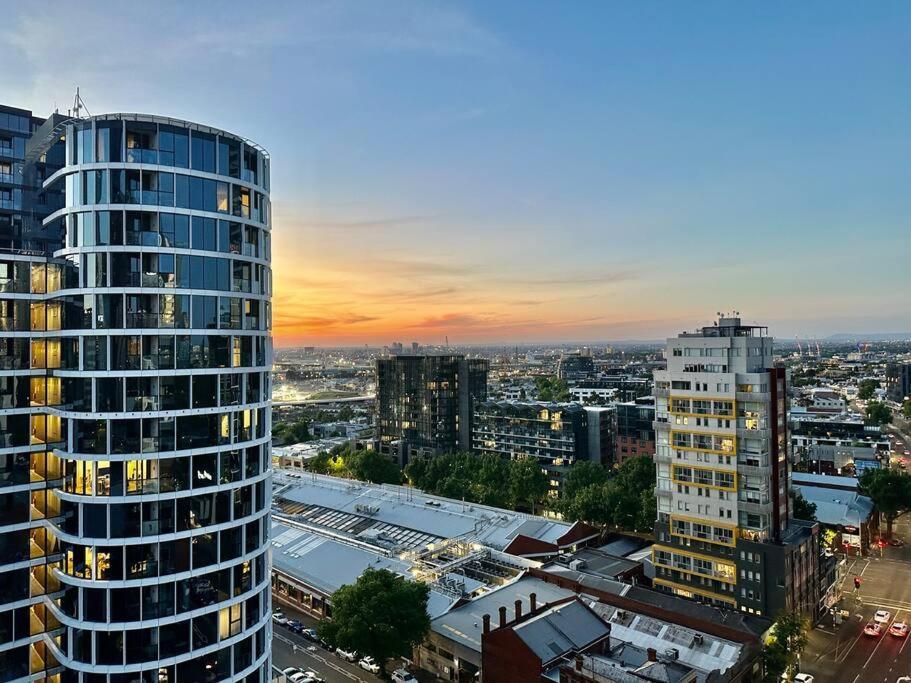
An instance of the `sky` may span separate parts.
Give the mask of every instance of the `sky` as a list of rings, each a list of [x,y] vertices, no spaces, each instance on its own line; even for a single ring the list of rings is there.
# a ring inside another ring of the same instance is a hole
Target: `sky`
[[[276,345],[361,345],[393,342],[458,343],[657,339],[710,322],[717,311],[736,310],[780,337],[821,337],[835,333],[911,332],[911,4],[903,2],[515,2],[349,1],[123,3],[81,2],[8,3],[0,27],[0,101],[42,114],[70,107],[77,84],[91,113],[146,112],[193,120],[241,134],[268,148],[272,159],[274,314]]]

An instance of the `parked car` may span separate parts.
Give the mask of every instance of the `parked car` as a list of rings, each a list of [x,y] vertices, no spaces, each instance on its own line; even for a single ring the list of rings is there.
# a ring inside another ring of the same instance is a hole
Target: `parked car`
[[[863,633],[869,636],[877,637],[881,636],[883,629],[882,625],[879,623],[874,621],[867,624],[864,628]]]
[[[304,627],[302,622],[295,619],[290,619],[285,625],[287,628],[296,633],[301,633]]]
[[[896,547],[901,547],[904,545],[904,541],[900,538],[894,537],[889,542],[891,546]]]
[[[787,672],[783,672],[781,676],[780,681],[784,682],[791,680],[795,683],[813,683],[814,679],[812,675],[804,673],[798,673],[794,675],[793,679],[789,679]]]
[[[283,670],[282,669],[282,674],[289,678],[294,675],[302,672],[302,670],[296,667],[289,667]]]
[[[361,668],[374,674],[378,674],[380,670],[380,666],[371,656],[366,656],[357,663]]]
[[[409,672],[403,668],[399,668],[394,671],[391,675],[391,680],[395,683],[414,683],[417,679]]]
[[[312,628],[303,628],[301,631],[301,635],[307,639],[313,642],[318,642],[319,639],[316,630]]]
[[[333,653],[335,650],[334,646],[323,638],[318,638],[317,643],[324,649]]]
[[[891,613],[886,610],[878,610],[874,615],[873,620],[880,623],[887,624],[891,619]]]
[[[890,627],[889,631],[890,635],[902,638],[906,637],[911,629],[909,629],[909,625],[904,622],[894,622]]]
[[[314,670],[308,670],[303,672],[307,680],[301,683],[325,683],[324,679],[319,676]]]
[[[287,624],[289,620],[287,618],[281,611],[275,611],[272,616],[274,623],[281,625]]]
[[[351,663],[357,662],[358,658],[358,653],[353,650],[347,650],[341,647],[336,647],[335,654],[341,658]]]

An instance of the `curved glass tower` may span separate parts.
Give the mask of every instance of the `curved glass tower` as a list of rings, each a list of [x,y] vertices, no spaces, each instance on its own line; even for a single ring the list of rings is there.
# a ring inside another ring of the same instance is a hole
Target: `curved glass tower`
[[[42,476],[30,489],[30,545],[40,547],[40,562],[32,550],[30,609],[31,673],[39,666],[49,680],[88,683],[183,683],[269,680],[271,626],[269,565],[271,308],[269,158],[264,150],[244,138],[202,125],[155,116],[114,114],[55,122],[31,154],[36,163],[54,149],[65,156],[40,184],[43,196],[63,196],[62,208],[49,207],[41,223],[45,235],[65,235],[43,262],[22,266],[29,274],[27,350],[22,350],[28,381],[27,417],[13,416],[28,430],[20,457]]]

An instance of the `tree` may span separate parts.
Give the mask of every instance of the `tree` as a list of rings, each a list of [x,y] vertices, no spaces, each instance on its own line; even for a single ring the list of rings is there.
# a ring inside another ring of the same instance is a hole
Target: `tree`
[[[423,640],[431,627],[427,611],[429,587],[421,582],[407,580],[402,576],[388,570],[367,568],[355,583],[342,586],[332,594],[332,620],[320,622],[317,628],[319,635],[328,642],[372,656],[380,666],[385,675],[385,662],[392,657],[410,657],[413,648]]]
[[[902,409],[902,413],[903,417],[907,420],[911,420],[911,399],[905,399],[903,403]]]
[[[605,484],[592,484],[575,492],[573,496],[564,498],[561,502],[560,508],[565,519],[572,521],[583,521],[593,525],[608,525],[613,521],[607,498],[607,489]]]
[[[808,521],[816,521],[816,511],[817,507],[815,503],[807,501],[798,489],[792,487],[791,492],[791,497],[793,505],[793,514],[795,518]]]
[[[394,484],[400,484],[402,480],[402,473],[399,467],[389,458],[375,450],[364,450],[354,452],[347,461],[348,470],[353,477],[362,481],[381,484],[385,483]]]
[[[887,525],[886,537],[891,538],[894,520],[911,509],[911,476],[898,470],[886,469],[873,469],[865,471],[860,480],[860,487],[863,494],[869,496],[881,514],[885,517]]]
[[[567,384],[565,381],[554,376],[552,377],[535,377],[535,383],[538,400],[548,402],[567,402],[572,398]]]
[[[299,420],[291,423],[285,422],[274,425],[272,432],[274,437],[281,439],[284,444],[295,444],[311,440],[312,438],[309,432],[309,423],[305,420]]]
[[[808,632],[809,624],[807,620],[794,612],[782,612],[776,618],[764,644],[762,656],[765,672],[765,680],[771,682],[778,682],[782,675],[787,673],[788,680],[792,680],[797,671],[797,667],[800,655],[808,643]]]
[[[345,422],[349,421],[353,418],[354,414],[353,410],[350,406],[346,404],[341,407],[338,412],[337,416],[339,421]]]
[[[566,498],[571,498],[587,486],[604,484],[608,479],[608,472],[604,467],[597,463],[591,461],[583,460],[575,463],[566,476],[562,485],[562,495]]]
[[[876,425],[882,425],[889,424],[892,419],[892,413],[888,406],[881,402],[873,401],[866,406],[866,420],[867,424]]]
[[[528,505],[534,514],[536,504],[540,503],[546,497],[549,487],[548,480],[535,458],[525,457],[510,461],[508,495],[514,506],[524,503]]]
[[[491,454],[480,456],[475,481],[472,485],[472,498],[481,504],[502,507],[508,503],[509,461],[497,455]]]
[[[859,382],[857,398],[863,400],[867,400],[872,399],[875,393],[875,389],[879,387],[879,382],[872,379],[864,379]]]

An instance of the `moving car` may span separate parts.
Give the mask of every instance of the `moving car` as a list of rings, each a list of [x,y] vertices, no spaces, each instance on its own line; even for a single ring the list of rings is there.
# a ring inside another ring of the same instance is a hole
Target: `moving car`
[[[891,546],[896,547],[901,547],[904,545],[904,541],[902,539],[895,537],[897,538],[892,538],[889,542]]]
[[[904,622],[894,622],[890,627],[889,631],[890,635],[903,638],[907,636],[909,632],[909,625]]]
[[[379,664],[370,656],[366,656],[357,663],[361,668],[374,674],[378,674],[380,670]]]
[[[394,671],[391,675],[391,680],[395,683],[415,683],[416,681],[415,677],[409,672],[403,668],[399,668]]]
[[[341,658],[351,663],[357,662],[358,658],[358,653],[353,650],[346,650],[341,647],[336,647],[335,654]]]
[[[864,628],[863,633],[869,636],[878,637],[882,634],[883,628],[881,624],[877,622],[869,622]]]
[[[273,622],[278,624],[283,625],[287,624],[289,620],[285,616],[282,611],[277,611],[272,614]]]
[[[891,620],[891,613],[886,610],[879,610],[874,614],[873,621],[885,624]]]

